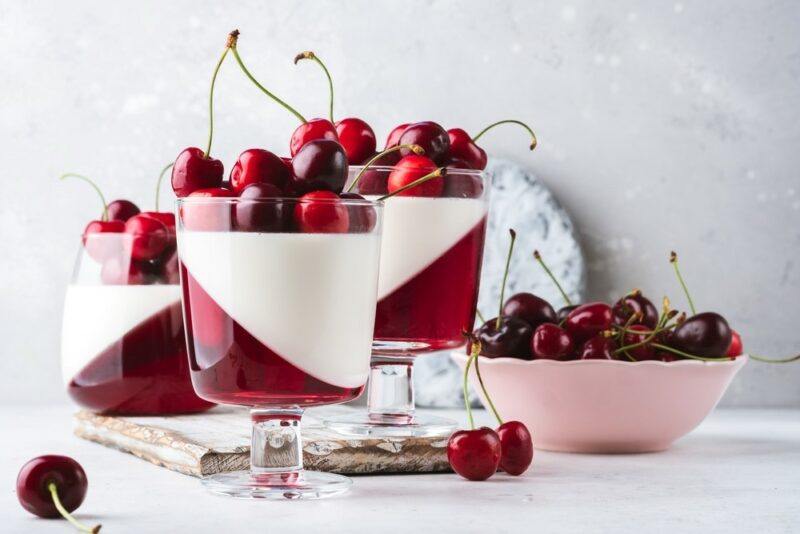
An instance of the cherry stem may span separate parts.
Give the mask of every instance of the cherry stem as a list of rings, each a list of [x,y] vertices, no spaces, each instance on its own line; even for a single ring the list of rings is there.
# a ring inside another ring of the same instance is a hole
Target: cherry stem
[[[476,314],[483,325],[486,321],[480,310],[476,309]]]
[[[164,167],[161,171],[157,180],[155,198],[155,211],[158,212],[159,210],[159,205],[160,189],[163,178],[167,171],[168,170],[173,167],[174,163],[170,163]]]
[[[679,269],[677,255],[673,250],[670,254],[670,263],[672,264],[677,277],[682,287],[689,304],[691,310],[693,315],[696,314],[696,310],[693,301]]]
[[[329,71],[324,63],[317,57],[313,51],[305,51],[297,55],[294,59],[295,66],[301,59],[309,59],[315,61],[323,70],[328,81],[329,91],[329,119],[333,124],[334,120],[333,107],[334,109],[334,90],[332,78]]]
[[[482,391],[484,396],[488,403],[491,410],[499,425],[503,425],[503,421],[491,399],[491,398],[484,384],[479,368],[479,356],[476,356],[474,361],[475,365],[475,371]],[[480,353],[480,343],[478,343],[478,353]]]
[[[373,157],[364,165],[348,188],[346,192],[352,192],[359,182],[364,173],[380,159],[387,154],[406,148],[410,149],[413,152],[418,155],[424,155],[425,151],[421,146],[413,144],[408,144],[404,145],[397,145],[377,154]]]
[[[625,331],[640,317],[636,312],[629,317],[619,333],[618,342],[620,346],[623,346],[624,342]],[[622,353],[631,361],[636,361],[626,350],[622,350]]]
[[[538,250],[535,250],[533,254],[535,259],[541,266],[560,292],[564,300],[569,307],[573,304],[570,299],[558,281],[544,261],[540,254]]]
[[[760,362],[767,363],[790,363],[795,361],[800,360],[800,354],[786,358],[780,359],[771,359],[764,357],[751,354],[748,354],[749,358],[753,359]]]
[[[81,523],[70,514],[62,504],[58,495],[57,487],[55,482],[48,482],[47,487],[50,493],[55,506],[64,519],[65,519],[80,531],[95,534],[100,531],[102,525],[97,525],[93,527],[88,527]]]
[[[379,201],[383,201],[396,195],[404,191],[422,184],[432,179],[446,176],[447,172],[446,168],[441,167],[428,174],[392,192],[377,199]]]
[[[653,343],[652,346],[655,348],[676,354],[684,357],[690,359],[705,361],[725,361],[734,359],[734,357],[727,356],[717,357],[704,357],[693,355],[665,345],[657,343]]]
[[[207,145],[203,156],[207,159],[209,158],[213,139],[214,124],[213,103],[216,79],[219,71],[230,49],[231,43],[234,38],[234,34],[238,35],[238,30],[236,30],[230,34],[225,48],[214,69],[212,76],[209,94],[209,131]]]
[[[468,384],[468,378],[469,370],[473,361],[477,358],[480,350],[479,345],[473,344],[471,348],[471,352],[466,363],[465,368],[463,382],[463,392],[465,407],[467,412],[470,429],[474,430],[475,426],[469,399]]]
[[[518,120],[510,119],[502,120],[491,124],[486,127],[477,134],[472,139],[473,142],[477,142],[479,138],[485,134],[489,130],[499,125],[506,124],[516,124],[521,126],[527,130],[531,137],[530,150],[534,150],[538,142],[535,134],[531,128],[526,124]]]
[[[498,314],[495,323],[495,329],[499,331],[501,324],[502,311],[504,303],[504,296],[507,279],[516,236],[515,230],[509,228],[510,241],[504,273],[502,281]]]
[[[101,218],[102,221],[108,221],[108,204],[100,188],[96,185],[94,181],[83,175],[72,173],[67,173],[63,175],[58,179],[63,180],[71,177],[80,179],[88,183],[97,193],[100,197],[103,207]]]
[[[272,93],[258,82],[244,65],[238,52],[237,45],[239,32],[236,30],[229,35],[229,46],[233,54],[235,59],[243,72],[250,80],[253,83],[265,94],[288,111],[290,112],[304,124],[308,122],[302,115],[287,103]]]

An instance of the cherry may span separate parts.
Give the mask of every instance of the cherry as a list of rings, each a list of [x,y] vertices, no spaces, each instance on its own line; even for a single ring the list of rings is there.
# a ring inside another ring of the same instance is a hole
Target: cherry
[[[601,334],[597,334],[584,343],[579,353],[579,358],[584,360],[591,359],[597,359],[612,360],[616,359],[614,353],[617,347],[613,339],[605,337]]]
[[[261,149],[249,149],[240,154],[231,171],[230,178],[231,189],[237,194],[241,193],[244,188],[251,184],[258,183],[265,183],[273,185],[279,190],[283,190],[291,178],[291,170],[281,158],[269,151]]]
[[[175,214],[171,212],[147,211],[140,213],[141,216],[151,218],[156,220],[162,223],[167,229],[168,233],[174,237],[176,225]]]
[[[388,193],[396,193],[401,196],[432,197],[440,197],[444,187],[444,178],[436,177],[412,187],[406,187],[437,169],[436,164],[427,157],[412,153],[402,158],[391,172],[388,179]]]
[[[338,142],[327,139],[318,139],[306,143],[292,159],[292,189],[300,194],[318,190],[327,190],[337,194],[342,191],[347,179],[348,162],[343,148]]]
[[[406,127],[399,139],[398,144],[417,145],[423,148],[427,157],[437,163],[445,163],[449,150],[449,139],[446,131],[437,123],[430,121],[425,121],[412,124]],[[400,152],[402,156],[407,156],[413,152],[409,149],[404,149]]]
[[[568,305],[561,308],[557,311],[557,320],[558,324],[562,324],[566,319],[570,312],[579,307],[581,305]]]
[[[363,205],[348,203],[347,206],[349,218],[349,231],[352,233],[368,233],[375,227],[377,220],[377,213],[373,207],[365,204]],[[359,194],[348,192],[344,192],[339,197],[343,199],[358,200],[367,200]]]
[[[570,312],[567,316],[564,322],[565,329],[569,335],[575,342],[582,343],[597,334],[611,327],[613,316],[612,309],[608,304],[600,302],[594,302],[581,305]]]
[[[129,219],[125,224],[125,232],[133,236],[131,247],[131,257],[136,260],[148,260],[156,258],[164,251],[168,244],[169,238],[167,227],[159,221],[151,217],[139,214]]]
[[[191,147],[183,150],[178,156],[173,166],[171,182],[173,190],[178,197],[184,197],[196,190],[208,188],[219,187],[222,181],[224,170],[222,162],[216,159],[207,157],[201,149],[195,147]]]
[[[101,236],[107,234],[118,234],[125,231],[125,223],[121,221],[107,221],[93,220],[88,223],[83,232],[82,238],[82,242],[88,254],[97,261],[101,262],[108,258],[113,257],[120,252],[120,248],[121,240],[114,238]]]
[[[145,274],[140,264],[134,261],[129,257],[124,257],[117,255],[104,260],[101,270],[101,279],[104,285],[140,285],[145,283]]]
[[[293,157],[308,143],[315,140],[326,140],[338,143],[339,139],[337,133],[336,128],[332,122],[326,119],[316,118],[307,121],[298,126],[291,136],[290,141],[290,152]]]
[[[375,168],[371,167],[363,170],[356,186],[357,191],[363,195],[383,195],[388,194],[388,184],[389,170]],[[373,155],[374,161],[374,167],[380,167],[393,166],[399,161],[400,157],[397,152],[391,152],[380,156],[377,154]]]
[[[733,337],[732,332],[726,320],[719,314],[712,312],[704,312],[692,316],[674,329],[669,341],[669,346],[686,353],[697,356],[706,357],[724,357],[732,343]]]
[[[204,202],[186,203],[181,206],[181,215],[183,226],[191,231],[228,231],[231,227],[231,216],[232,206],[228,203]],[[235,196],[231,190],[220,188],[209,188],[195,191],[188,196],[192,198],[229,198]]]
[[[404,123],[397,126],[392,130],[387,138],[385,148],[391,148],[399,144],[400,138],[405,131],[409,124],[410,123]]]
[[[344,233],[348,231],[349,225],[349,216],[347,207],[343,204],[335,193],[324,190],[310,192],[302,196],[294,208],[294,220],[301,232],[310,233]]]
[[[44,455],[32,459],[22,466],[16,481],[16,491],[19,502],[28,512],[43,518],[52,518],[63,517],[81,531],[95,533],[100,530],[100,525],[91,528],[81,524],[70,514],[84,502],[88,487],[88,482],[85,472],[79,463],[69,457],[57,455]]]
[[[732,338],[731,344],[725,354],[725,356],[734,358],[741,355],[743,352],[743,346],[741,338],[739,334],[735,330],[731,330]]]
[[[522,423],[518,421],[508,421],[503,423],[498,427],[497,432],[501,445],[501,456],[499,467],[507,473],[514,476],[518,476],[524,473],[532,463],[534,451],[532,437],[527,427]]]
[[[456,473],[471,481],[480,481],[488,479],[496,472],[501,460],[501,442],[497,433],[487,426],[471,430],[460,430],[453,433],[448,440],[447,447],[447,455],[450,465]]]
[[[258,202],[257,199],[279,198],[282,193],[278,187],[270,183],[251,183],[242,189],[239,195],[240,200],[235,207],[235,225],[237,229],[245,231],[279,232],[286,229],[292,207],[285,202],[278,201],[272,202]],[[254,202],[244,202],[243,199],[252,199]]]
[[[503,124],[516,124],[522,126],[530,134],[531,138],[530,150],[533,150],[537,144],[536,136],[529,126],[522,122],[517,120],[501,120],[490,125],[483,129],[472,139],[467,132],[459,128],[454,128],[447,131],[450,147],[450,152],[451,156],[464,160],[472,168],[482,170],[487,166],[487,156],[485,151],[476,144],[479,138],[488,131],[497,126]]]
[[[651,328],[643,324],[635,324],[628,326],[628,331],[623,335],[623,346],[636,345],[646,342],[651,334]],[[652,344],[648,343],[627,349],[625,352],[638,361],[655,360],[660,358]]]
[[[545,300],[537,296],[530,293],[519,293],[509,298],[504,304],[502,312],[504,316],[516,317],[526,321],[534,330],[542,323],[557,323],[556,313],[552,306]]]
[[[489,320],[475,331],[475,335],[480,342],[481,348],[481,355],[492,358],[499,357],[511,357],[526,360],[531,359],[531,338],[534,332],[528,323],[516,317],[500,317],[498,327],[496,318]]]
[[[135,215],[140,214],[140,209],[131,201],[122,199],[118,199],[109,203],[107,207],[108,219],[114,221],[120,221],[124,222]]]
[[[569,360],[573,353],[574,347],[572,339],[564,329],[552,323],[545,323],[539,325],[535,330],[531,339],[531,350],[534,359]]]
[[[623,297],[616,302],[612,309],[614,317],[614,323],[621,326],[627,325],[629,320],[634,314],[639,313],[641,317],[638,323],[646,326],[650,329],[654,329],[657,325],[659,317],[658,310],[652,302],[641,294],[640,290],[636,290],[631,293]]]
[[[339,140],[343,147],[347,156],[348,162],[352,165],[359,165],[364,163],[374,155],[377,143],[375,134],[371,127],[363,120],[356,118],[346,118],[334,123]]]

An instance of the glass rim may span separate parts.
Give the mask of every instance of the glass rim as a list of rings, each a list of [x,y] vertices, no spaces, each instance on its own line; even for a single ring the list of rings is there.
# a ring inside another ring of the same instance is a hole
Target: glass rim
[[[385,201],[376,199],[372,200],[365,198],[361,199],[349,198],[330,198],[316,199],[297,197],[289,197],[285,196],[275,197],[251,198],[231,197],[204,197],[200,196],[194,197],[188,196],[186,197],[176,198],[176,205],[213,204],[217,205],[230,204],[250,203],[267,204],[280,204],[284,203],[301,204],[322,204],[352,206],[370,207],[383,209]]]
[[[485,179],[489,174],[484,170],[462,168],[447,168],[445,173],[458,175],[477,176]],[[367,170],[375,170],[379,171],[390,172],[396,169],[403,169],[400,167],[389,165],[371,165]],[[349,165],[348,170],[349,172],[354,171],[359,172],[366,167],[363,165]],[[446,167],[447,166],[441,165],[434,168]]]

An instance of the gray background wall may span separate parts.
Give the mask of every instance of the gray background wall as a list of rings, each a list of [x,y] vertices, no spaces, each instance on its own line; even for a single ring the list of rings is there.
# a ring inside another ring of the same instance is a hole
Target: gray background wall
[[[576,221],[589,264],[589,292],[595,298],[610,298],[636,285],[656,297],[666,292],[683,302],[666,260],[670,248],[680,251],[686,276],[700,307],[722,311],[743,335],[748,349],[777,357],[800,349],[800,63],[800,5],[793,1],[566,2],[349,1],[345,2],[184,2],[0,2],[0,148],[4,197],[0,214],[0,399],[7,402],[64,400],[59,378],[58,344],[63,294],[83,225],[97,210],[96,198],[79,184],[60,184],[54,178],[65,170],[96,176],[110,197],[126,196],[150,208],[156,171],[187,145],[202,145],[206,135],[206,95],[211,69],[231,28],[241,28],[240,51],[258,77],[309,115],[325,114],[326,96],[322,75],[310,64],[291,66],[296,52],[311,48],[327,61],[336,78],[338,117],[357,114],[371,122],[381,137],[399,121],[429,119],[474,130],[497,118],[516,117],[530,121],[540,136],[541,148],[530,155],[519,132],[509,127],[484,138],[489,152],[528,165],[551,187]],[[216,152],[229,166],[241,149],[258,145],[285,153],[293,118],[269,103],[244,80],[231,61],[220,74]],[[724,401],[729,405],[800,405],[800,368],[752,364],[740,375]]]

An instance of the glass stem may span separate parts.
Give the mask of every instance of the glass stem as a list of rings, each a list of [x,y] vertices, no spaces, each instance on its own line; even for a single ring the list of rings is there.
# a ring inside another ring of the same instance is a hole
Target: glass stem
[[[393,358],[389,361],[373,357],[370,372],[368,398],[367,402],[369,416],[374,422],[393,424],[408,424],[414,419],[415,405],[413,385],[413,358]]]
[[[303,470],[302,442],[300,428],[303,410],[296,406],[284,408],[266,408],[256,407],[250,410],[253,427],[251,447],[251,473],[256,474],[295,472]]]

